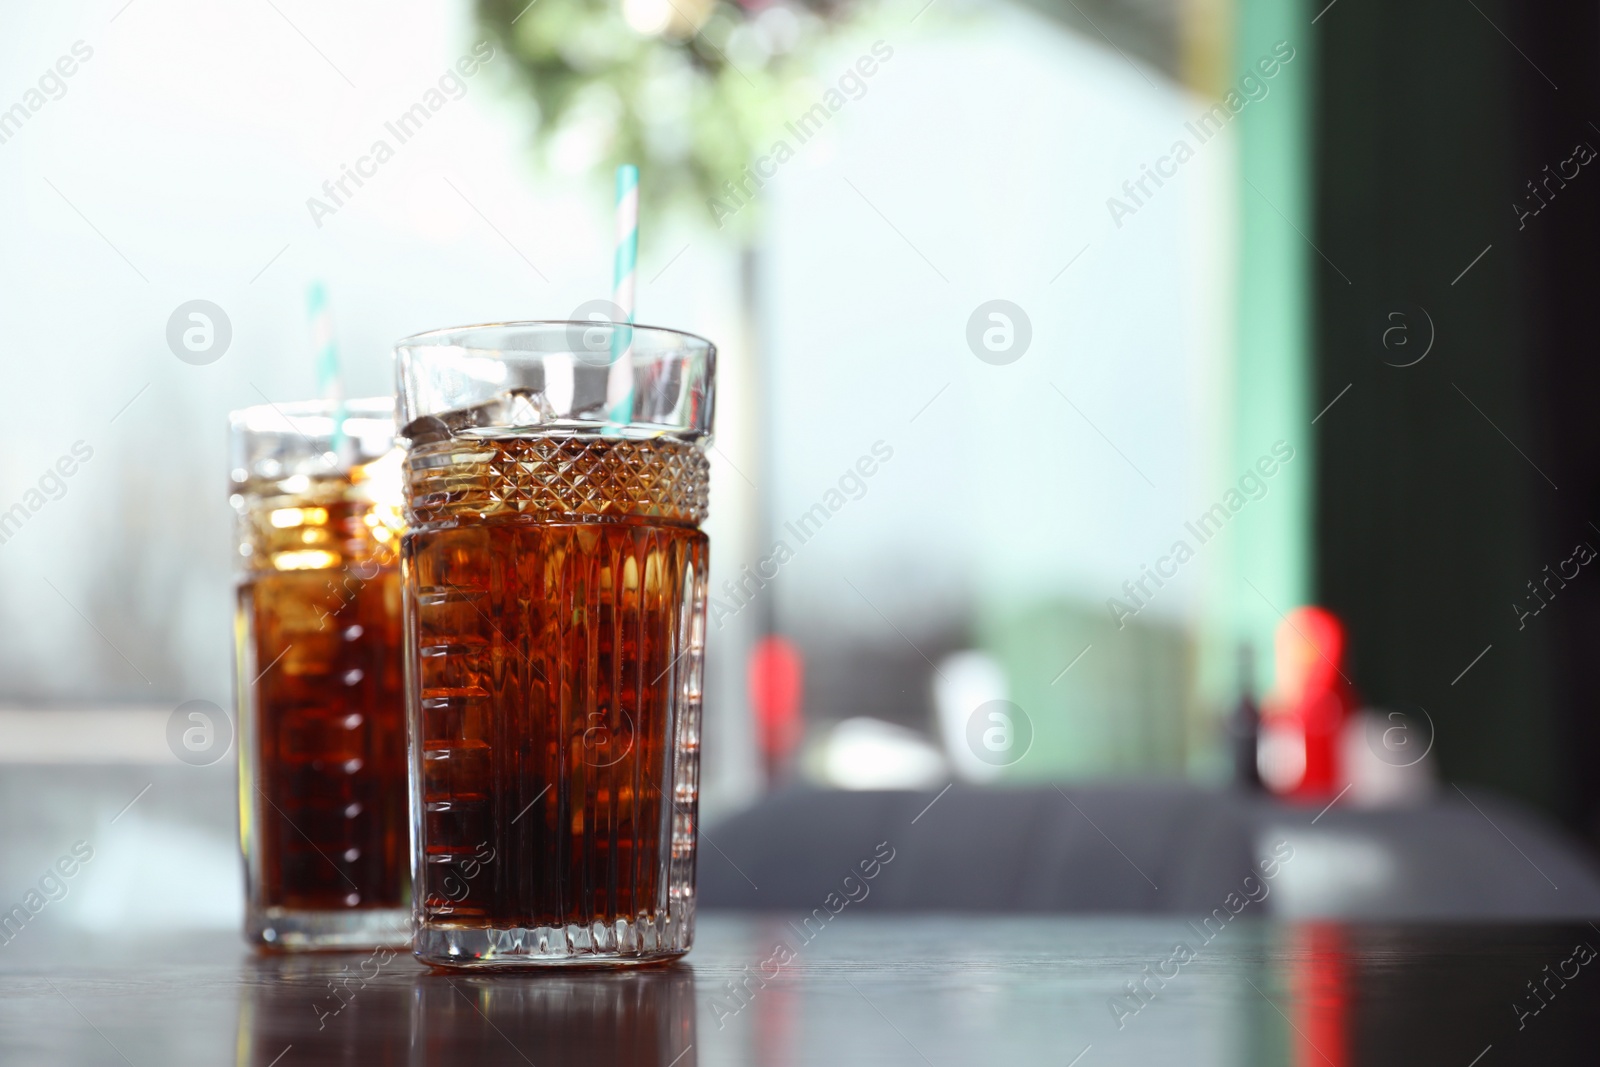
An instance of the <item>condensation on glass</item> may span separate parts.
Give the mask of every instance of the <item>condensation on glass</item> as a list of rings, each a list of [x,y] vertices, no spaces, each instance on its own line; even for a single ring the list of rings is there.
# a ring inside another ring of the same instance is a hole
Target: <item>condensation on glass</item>
[[[408,528],[403,545],[414,840],[415,953],[426,963],[447,966],[639,963],[679,956],[692,946],[707,560],[706,514],[715,350],[707,341],[674,331],[602,323],[525,323],[446,330],[409,339],[396,348]]]
[[[232,413],[233,491],[239,559],[235,628],[239,755],[239,814],[247,893],[246,938],[262,947],[291,950],[407,944],[410,932],[410,874],[403,682],[402,602],[399,573],[401,452],[395,447],[392,399],[263,405]]]

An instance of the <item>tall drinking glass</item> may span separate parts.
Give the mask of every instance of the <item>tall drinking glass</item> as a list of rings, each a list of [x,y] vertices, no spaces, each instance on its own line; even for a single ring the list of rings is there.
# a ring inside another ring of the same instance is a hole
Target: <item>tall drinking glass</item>
[[[642,963],[682,955],[692,945],[701,696],[708,546],[700,526],[706,516],[715,350],[706,340],[670,330],[605,323],[531,322],[449,329],[402,340],[396,351],[408,529],[401,549],[406,611],[416,955],[428,964],[459,967]]]
[[[351,400],[340,408],[329,401],[257,406],[232,413],[233,491],[240,565],[235,631],[239,722],[239,808],[247,887],[246,937],[266,948],[299,949],[403,945],[409,936],[410,880],[399,555],[401,455],[395,447],[392,399]]]

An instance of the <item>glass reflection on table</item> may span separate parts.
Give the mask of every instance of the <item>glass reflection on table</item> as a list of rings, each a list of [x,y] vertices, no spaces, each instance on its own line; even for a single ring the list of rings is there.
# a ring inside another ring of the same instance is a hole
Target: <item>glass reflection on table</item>
[[[236,1062],[243,1067],[292,1067],[310,1064],[384,1065],[597,1063],[631,1067],[696,1067],[694,971],[686,964],[622,971],[579,970],[557,973],[460,977],[418,971],[408,952],[387,960],[363,954],[268,958],[255,961],[250,979],[241,989]]]

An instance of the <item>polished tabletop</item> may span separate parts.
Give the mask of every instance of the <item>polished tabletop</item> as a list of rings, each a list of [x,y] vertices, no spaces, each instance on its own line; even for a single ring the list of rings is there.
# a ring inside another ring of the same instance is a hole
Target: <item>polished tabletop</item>
[[[907,1064],[1031,1064],[1090,1067],[1112,1064],[1446,1064],[1460,1067],[1600,1062],[1600,930],[1591,925],[1384,925],[1280,922],[1241,915],[1224,923],[1166,919],[851,915],[846,907],[836,916],[703,914],[696,949],[676,965],[625,972],[568,971],[487,977],[428,972],[403,953],[261,957],[230,936],[51,937],[46,929],[27,929],[0,950],[0,1063],[167,1065],[457,1064],[772,1065]]]

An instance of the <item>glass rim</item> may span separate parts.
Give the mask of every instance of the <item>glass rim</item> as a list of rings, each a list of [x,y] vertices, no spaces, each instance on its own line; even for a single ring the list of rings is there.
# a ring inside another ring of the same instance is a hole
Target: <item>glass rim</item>
[[[578,320],[510,320],[441,328],[425,331],[402,338],[394,343],[395,350],[444,347],[486,352],[499,351],[497,347],[478,347],[466,342],[471,338],[481,336],[492,331],[531,331],[535,328],[556,327],[564,329],[606,327],[631,330],[636,334],[664,336],[687,341],[709,353],[716,353],[716,344],[703,336],[686,331],[668,327],[600,319]]]
[[[306,419],[332,419],[341,406],[347,419],[385,419],[394,424],[396,411],[395,398],[391,395],[358,397],[343,400],[323,399],[297,400],[277,403],[269,402],[232,410],[229,414],[230,427],[237,432],[276,433],[288,430],[299,432],[294,422]]]

